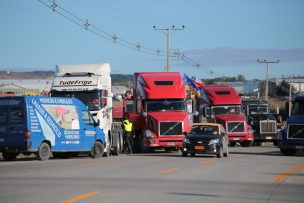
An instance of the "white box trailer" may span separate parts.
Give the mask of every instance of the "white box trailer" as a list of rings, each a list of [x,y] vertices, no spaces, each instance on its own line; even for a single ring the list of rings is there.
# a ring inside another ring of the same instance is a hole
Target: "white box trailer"
[[[100,127],[106,136],[105,156],[109,156],[111,153],[115,155],[119,154],[123,146],[122,130],[117,126],[113,127],[112,114],[112,103],[111,80],[110,72],[111,73],[110,65],[106,63],[101,64],[86,64],[64,65],[56,65],[56,76],[54,79],[51,90],[51,97],[67,97],[78,98],[86,105],[96,121],[100,121]]]

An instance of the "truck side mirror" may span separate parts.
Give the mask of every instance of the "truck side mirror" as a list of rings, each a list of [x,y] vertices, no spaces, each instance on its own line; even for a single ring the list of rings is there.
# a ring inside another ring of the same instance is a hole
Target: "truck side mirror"
[[[199,114],[198,110],[197,112],[196,110],[193,114],[194,116],[198,116]]]
[[[142,113],[145,118],[147,117],[147,112],[144,112]]]
[[[98,119],[94,124],[94,126],[100,126],[100,120]]]

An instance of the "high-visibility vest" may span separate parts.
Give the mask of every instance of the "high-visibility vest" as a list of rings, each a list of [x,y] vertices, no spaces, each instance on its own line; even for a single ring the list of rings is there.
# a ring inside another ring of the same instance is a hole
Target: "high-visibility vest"
[[[132,123],[127,120],[124,120],[123,123],[124,130],[127,132],[131,132],[132,130]]]

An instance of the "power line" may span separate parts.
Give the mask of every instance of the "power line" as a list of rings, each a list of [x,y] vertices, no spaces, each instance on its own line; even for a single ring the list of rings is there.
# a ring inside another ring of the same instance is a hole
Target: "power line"
[[[145,46],[138,42],[134,43],[119,37],[114,33],[114,34],[109,33],[99,28],[92,23],[87,19],[85,20],[68,11],[59,5],[57,4],[55,0],[46,0],[51,4],[49,4],[42,0],[37,0],[41,3],[52,10],[52,11],[57,13],[66,19],[75,24],[96,35],[121,46],[137,51],[139,51],[148,54],[160,56],[166,56],[166,54],[159,48],[155,49],[149,48]],[[170,57],[175,57],[180,59],[192,66],[198,69],[202,66],[188,57],[184,53],[176,52],[172,52],[169,48],[167,51],[167,62]],[[180,30],[185,29],[171,27],[170,30]],[[170,60],[167,64],[167,70],[169,70]],[[212,70],[208,72],[212,76],[215,72],[210,73]]]

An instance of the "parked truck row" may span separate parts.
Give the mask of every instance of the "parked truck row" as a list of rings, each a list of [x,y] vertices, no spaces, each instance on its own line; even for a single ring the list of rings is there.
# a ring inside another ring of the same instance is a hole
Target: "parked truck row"
[[[230,85],[210,85],[198,84],[187,76],[177,72],[140,72],[134,73],[132,94],[125,97],[118,95],[113,96],[111,89],[110,65],[106,64],[56,65],[56,73],[51,90],[51,97],[0,97],[0,147],[4,160],[14,160],[19,153],[27,154],[35,153],[40,160],[46,160],[51,156],[65,158],[78,153],[88,153],[94,158],[102,156],[118,155],[123,149],[123,135],[121,123],[124,118],[128,118],[134,125],[134,151],[139,152],[148,152],[161,148],[167,151],[177,151],[182,147],[185,136],[194,122],[198,123],[207,122],[220,124],[227,134],[230,146],[234,146],[237,142],[244,147],[249,147],[254,143],[269,141],[278,144],[284,155],[291,155],[304,147],[303,140],[303,97],[296,98],[293,105],[292,116],[288,119],[287,126],[281,130],[277,137],[277,121],[269,112],[268,103],[261,101],[242,101],[240,97]]]

